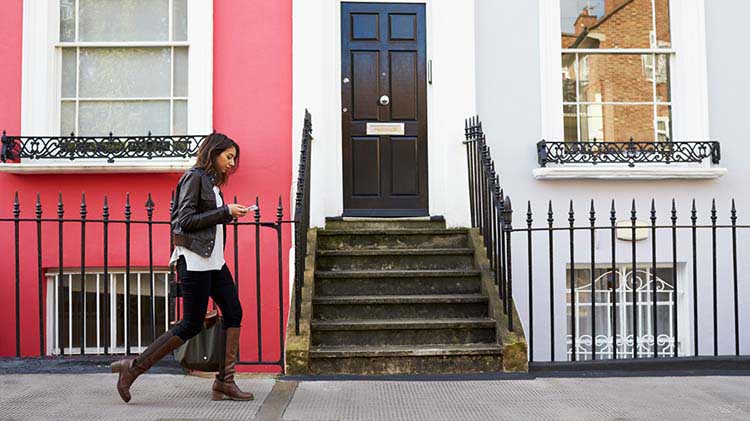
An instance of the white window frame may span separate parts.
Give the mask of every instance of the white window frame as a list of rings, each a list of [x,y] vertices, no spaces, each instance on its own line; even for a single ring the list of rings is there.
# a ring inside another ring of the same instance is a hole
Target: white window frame
[[[672,48],[660,52],[671,53],[672,62],[671,73],[672,133],[674,141],[700,140],[711,140],[709,128],[707,66],[705,31],[705,9],[704,0],[671,0],[670,5],[670,21]],[[560,75],[563,51],[560,40],[561,27],[560,16],[560,0],[538,0],[540,9],[539,19],[540,41],[541,130],[542,138],[549,141],[561,141],[564,137],[562,81]],[[580,178],[614,179],[716,178],[726,174],[726,169],[714,165],[708,160],[698,164],[652,164],[633,167],[599,164],[595,166],[582,164],[567,164],[557,167],[535,168],[532,174],[539,179]],[[652,49],[642,49],[646,53],[653,53]],[[613,50],[596,50],[600,52],[610,51],[617,52]],[[627,50],[632,53],[640,50]]]
[[[677,347],[679,357],[686,355],[690,349],[690,337],[685,333],[691,331],[688,300],[681,269],[682,262],[674,269],[671,264],[657,263],[657,269],[668,269],[673,271],[674,279],[663,279],[652,276],[652,267],[647,264],[638,264],[635,270],[642,282],[636,289],[636,307],[638,316],[639,338],[633,343],[632,321],[627,324],[627,316],[632,314],[632,286],[622,282],[632,273],[632,265],[628,263],[620,263],[615,266],[618,284],[616,288],[617,336],[614,336],[609,322],[606,332],[598,332],[595,339],[589,334],[582,334],[585,318],[586,328],[590,328],[591,316],[583,317],[581,309],[591,309],[591,300],[582,300],[581,294],[590,295],[591,284],[589,280],[575,287],[575,306],[576,348],[577,360],[591,360],[591,347],[594,342],[598,345],[597,359],[612,359],[612,353],[616,351],[619,358],[631,358],[633,345],[638,346],[638,358],[653,356],[653,348],[648,348],[649,343],[653,346],[652,292],[653,282],[655,278],[658,285],[670,286],[671,290],[657,288],[657,292],[666,293],[670,296],[666,301],[657,300],[657,307],[667,307],[670,320],[668,326],[659,325],[657,329],[669,331],[666,341]],[[609,316],[612,309],[611,288],[596,288],[597,294],[608,296],[607,300],[594,302],[597,308],[607,308],[605,320],[612,322]],[[610,265],[598,264],[595,269],[605,271],[594,279],[595,284],[607,279],[612,274]],[[566,299],[566,317],[572,317],[571,285],[567,284],[565,293]],[[587,271],[591,268],[585,264],[576,264],[575,269],[566,268],[566,279],[570,280],[573,271]],[[566,336],[566,354],[569,361],[572,354],[572,331],[567,331]],[[660,356],[671,356],[675,348],[660,352]],[[673,320],[673,301],[677,306],[677,321]],[[673,329],[675,321],[677,325],[677,338]],[[632,349],[626,351],[629,343]],[[676,279],[678,285],[672,285]],[[624,331],[631,335],[623,335]],[[665,340],[663,333],[660,337]]]
[[[187,46],[189,50],[188,67],[188,102],[187,129],[189,136],[211,133],[213,124],[213,0],[187,0],[188,10],[188,42],[111,42],[59,43],[59,24],[60,0],[49,1],[23,0],[22,83],[21,108],[21,136],[56,136],[60,131],[61,78],[62,47],[74,45],[96,47],[175,46]],[[108,164],[103,160],[74,160],[58,159],[7,165],[10,172],[123,172],[153,171],[162,172],[181,171],[192,166],[192,160],[164,158],[148,160],[130,159]]]
[[[47,287],[46,298],[46,355],[60,355],[60,341],[66,345],[62,351],[64,355],[78,355],[81,351],[81,346],[72,347],[73,337],[73,323],[80,323],[78,314],[73,317],[72,296],[81,292],[68,288],[67,292],[69,317],[64,320],[59,320],[58,290],[60,278],[59,269],[53,268],[46,272]],[[96,288],[92,291],[103,298],[105,282],[108,283],[109,305],[109,326],[108,353],[113,354],[125,354],[125,347],[117,345],[119,323],[128,323],[128,312],[124,310],[118,313],[116,298],[120,290],[124,298],[124,308],[128,308],[130,297],[124,295],[126,271],[122,268],[114,268],[108,271],[108,279],[104,278],[103,269],[88,271],[86,275],[96,275]],[[142,328],[142,319],[151,310],[142,299],[149,296],[143,289],[150,283],[149,271],[140,268],[131,270],[130,274],[135,277],[135,288],[130,290],[131,295],[136,295],[135,301],[137,309],[136,314],[137,319],[135,332],[126,332],[125,338],[132,352],[140,353],[144,351],[148,345],[143,338],[145,334]],[[92,329],[96,331],[96,343],[86,343],[85,335],[81,337],[85,355],[104,354],[105,310],[100,300],[96,301],[96,324],[89,327],[84,319],[84,330]],[[155,295],[155,300],[163,300],[165,313],[164,318],[164,331],[168,330],[170,321],[169,306],[169,269],[161,267],[153,269],[155,290],[163,287],[164,295]],[[63,283],[67,286],[72,284],[77,287],[80,280],[80,272],[69,270],[63,270]],[[68,337],[59,338],[59,323],[68,324]]]

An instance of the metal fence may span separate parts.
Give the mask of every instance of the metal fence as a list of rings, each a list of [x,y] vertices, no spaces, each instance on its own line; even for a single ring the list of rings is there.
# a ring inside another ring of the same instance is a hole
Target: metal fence
[[[310,112],[305,110],[300,156],[296,189],[294,218],[295,222],[295,264],[294,287],[294,306],[295,336],[300,334],[299,325],[302,300],[302,289],[304,282],[304,277],[307,247],[307,234],[310,222],[310,188],[311,184],[312,124]]]
[[[636,141],[632,139],[625,142],[604,142],[595,140],[588,142],[558,141],[547,141],[543,140],[537,143],[537,159],[540,166],[545,167],[549,164],[626,164],[630,167],[641,164],[699,163],[710,159],[711,164],[719,164],[721,157],[720,143],[716,141],[682,142],[674,141]]]
[[[21,159],[33,160],[50,159],[106,159],[108,163],[113,163],[117,159],[189,158],[194,156],[206,135],[162,136],[149,133],[145,136],[116,136],[111,132],[106,136],[76,136],[72,133],[68,136],[12,136],[3,131],[0,137],[0,162],[4,163]]]
[[[45,217],[45,210],[37,193],[33,217],[25,217],[16,192],[11,218],[0,218],[0,226],[12,226],[15,321],[15,354],[21,356],[21,341],[32,336],[29,332],[21,330],[21,319],[26,312],[26,302],[21,300],[22,289],[33,285],[24,279],[22,287],[20,257],[35,254],[37,283],[39,356],[47,355],[45,345],[55,354],[130,354],[141,350],[180,317],[181,305],[179,284],[172,267],[154,265],[154,244],[168,244],[173,249],[168,220],[158,220],[153,217],[156,205],[149,194],[145,203],[146,219],[134,219],[130,195],[126,194],[125,205],[120,218],[114,218],[105,195],[100,214],[93,218],[84,193],[81,198],[77,217],[66,217],[67,208],[60,193],[56,208],[56,218]],[[280,197],[273,219],[262,221],[260,209],[256,210],[251,222],[234,221],[228,225],[227,251],[233,254],[233,271],[239,292],[254,279],[256,295],[252,307],[256,312],[256,327],[257,358],[238,362],[249,365],[279,365],[283,371],[284,339],[284,292],[282,234],[294,221],[285,219]],[[263,348],[270,335],[262,333],[264,317],[261,308],[277,306],[279,358],[269,359]],[[265,291],[261,296],[261,266],[270,263],[261,259],[261,247],[270,244],[275,248],[276,260],[272,265],[277,289],[269,299],[267,279],[263,284]],[[103,264],[94,267],[87,263],[87,250],[91,250],[92,242],[101,246]],[[148,265],[137,267],[131,264],[132,249],[147,253]],[[79,250],[80,263],[71,265],[70,258],[64,258],[73,248]],[[250,235],[252,246],[249,250],[239,246],[241,236]],[[68,230],[71,225],[80,230],[80,237],[73,241]],[[57,267],[43,266],[43,260],[57,259]],[[28,234],[27,226],[36,231],[36,235],[21,235],[21,230]],[[118,259],[115,265],[112,260],[113,248],[117,248]],[[57,239],[50,245],[52,233]],[[169,205],[171,214],[174,196]],[[243,271],[249,265],[252,272]]]
[[[597,211],[594,199],[581,205],[572,200],[564,204],[564,215],[548,200],[541,210],[529,201],[517,217],[510,200],[502,190],[479,119],[473,116],[465,124],[472,222],[482,233],[506,313],[516,306],[525,328],[530,362],[539,361],[627,360],[700,356],[746,356],[750,350],[750,318],[743,316],[750,312],[746,299],[748,288],[742,281],[742,271],[748,269],[742,245],[750,239],[750,225],[738,224],[738,212],[733,199],[728,203],[692,203],[682,208],[676,199],[658,198],[646,204],[634,200],[619,204],[612,200],[604,212]],[[512,320],[509,316],[508,329],[513,330]]]

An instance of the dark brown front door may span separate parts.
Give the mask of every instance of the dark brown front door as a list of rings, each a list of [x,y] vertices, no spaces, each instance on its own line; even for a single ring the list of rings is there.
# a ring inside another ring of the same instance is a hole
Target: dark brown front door
[[[411,216],[428,215],[426,78],[425,4],[341,3],[342,73],[342,116],[344,216]]]

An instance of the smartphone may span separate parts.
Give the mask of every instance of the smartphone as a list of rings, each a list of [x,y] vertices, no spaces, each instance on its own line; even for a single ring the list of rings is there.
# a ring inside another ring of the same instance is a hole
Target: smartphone
[[[246,206],[247,211],[253,211],[258,209],[258,206],[256,205],[249,205],[251,206]]]

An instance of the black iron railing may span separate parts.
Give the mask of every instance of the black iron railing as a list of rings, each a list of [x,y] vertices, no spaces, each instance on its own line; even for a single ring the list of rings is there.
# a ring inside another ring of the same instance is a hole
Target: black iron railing
[[[0,161],[4,162],[25,159],[37,160],[42,159],[106,159],[108,163],[112,163],[117,159],[128,159],[139,158],[143,159],[164,158],[188,158],[194,156],[206,135],[165,136],[153,135],[149,132],[147,136],[115,136],[111,133],[106,136],[62,136],[44,137],[22,136],[8,136],[4,130],[1,137],[2,149],[0,153]]]
[[[750,234],[750,225],[739,225],[734,199],[725,212],[726,223],[720,223],[716,201],[712,200],[708,213],[699,212],[694,199],[689,210],[688,222],[679,222],[677,201],[672,198],[670,207],[657,212],[657,201],[652,199],[648,211],[639,213],[635,199],[629,203],[626,215],[618,216],[616,202],[612,200],[603,216],[596,212],[594,199],[588,202],[586,216],[577,219],[573,200],[567,205],[566,217],[556,218],[552,201],[545,204],[546,223],[535,227],[532,203],[528,202],[524,227],[513,228],[506,232],[508,246],[521,250],[525,239],[525,277],[528,282],[527,325],[530,361],[534,361],[534,329],[536,325],[548,328],[549,361],[556,361],[555,339],[561,337],[554,327],[556,279],[565,278],[565,307],[568,323],[566,356],[568,360],[632,359],[707,355],[742,355],[740,332],[750,326],[741,316],[748,308],[740,309],[740,301],[747,301],[740,292],[738,262],[745,259],[739,237]],[[550,299],[548,315],[538,315],[533,301],[545,294]],[[690,333],[680,334],[680,324],[691,325]],[[708,224],[698,224],[699,213],[708,217]],[[710,346],[698,347],[705,340]],[[728,310],[720,313],[720,305]]]
[[[632,140],[625,142],[603,142],[595,140],[591,142],[553,142],[543,140],[537,143],[537,154],[539,166],[545,167],[549,164],[626,164],[631,168],[637,164],[652,163],[698,163],[708,159],[714,164],[719,164],[721,156],[720,145],[718,141],[688,142],[649,142]]]
[[[537,226],[532,202],[527,202],[524,226],[512,227],[513,211],[508,195],[504,197],[479,118],[473,117],[465,123],[472,225],[482,233],[506,313],[513,310],[513,280],[525,296],[520,314],[527,340],[529,361],[554,361],[624,360],[628,362],[658,358],[748,356],[750,349],[742,340],[750,329],[750,322],[743,315],[749,311],[742,275],[747,259],[744,246],[750,239],[750,225],[738,224],[738,212],[733,198],[721,213],[715,199],[701,207],[694,199],[689,208],[680,209],[677,199],[652,199],[645,213],[633,199],[619,209],[615,201],[608,202],[605,214],[598,213],[594,201],[586,201],[584,216],[573,200],[564,204],[564,216],[557,216],[553,202],[549,200],[539,212],[546,216]],[[718,161],[718,144],[711,143],[701,154],[715,153]],[[512,330],[512,320],[508,317],[508,327]],[[561,319],[568,327],[558,327]],[[699,225],[699,216],[707,220]]]
[[[504,312],[507,316],[508,329],[513,331],[513,308],[511,258],[511,251],[507,243],[509,239],[507,234],[511,229],[511,220],[512,214],[510,198],[505,196],[500,184],[499,175],[496,171],[479,117],[475,116],[465,121],[465,142],[468,162],[470,203],[472,227],[478,228],[483,237],[484,243],[503,305]]]
[[[294,287],[294,305],[295,335],[300,335],[300,318],[302,299],[302,289],[304,282],[304,277],[307,248],[307,233],[309,229],[310,221],[311,152],[312,138],[312,125],[310,112],[305,110],[301,147],[296,190],[294,217],[295,223],[295,264]]]
[[[56,206],[56,217],[46,217],[39,193],[31,217],[25,217],[17,191],[12,206],[12,217],[0,217],[0,227],[11,234],[0,240],[13,243],[1,248],[12,252],[13,266],[6,271],[14,281],[15,354],[20,357],[22,341],[37,342],[29,331],[21,332],[21,318],[32,318],[38,311],[38,353],[44,357],[47,348],[60,355],[81,354],[129,354],[139,352],[181,316],[181,292],[173,268],[166,265],[167,250],[155,251],[162,265],[154,265],[154,245],[170,243],[170,253],[173,247],[168,218],[156,219],[153,214],[157,206],[150,193],[144,195],[145,218],[134,219],[130,193],[125,195],[122,216],[113,219],[108,197],[103,197],[100,216],[93,218],[87,197],[82,194],[76,216],[66,216],[67,209],[60,193]],[[246,365],[274,365],[284,369],[285,324],[284,305],[287,296],[284,291],[282,235],[284,226],[296,223],[285,219],[280,196],[275,212],[270,220],[262,221],[260,209],[256,209],[252,223],[235,220],[228,225],[227,252],[233,253],[233,272],[238,291],[249,285],[248,281],[254,274],[256,294],[255,301],[257,332],[257,352],[242,352],[256,357],[237,362]],[[261,245],[273,246],[276,255],[272,267],[272,284],[261,285]],[[263,336],[262,328],[270,314],[261,314],[261,308],[279,308],[272,323],[278,322],[278,333]],[[251,228],[252,247],[240,247],[240,233]],[[101,246],[101,264],[91,265],[92,243]],[[38,302],[21,300],[22,290],[35,289],[38,296]],[[139,250],[139,260],[148,261],[148,266],[133,266],[131,250]],[[22,253],[36,257],[35,264],[20,266]],[[262,347],[275,342],[279,345],[279,352],[272,355]],[[51,336],[47,336],[45,314],[51,314]],[[80,236],[70,236],[70,226],[80,229]],[[267,289],[276,282],[278,290],[272,292]],[[174,207],[174,191],[168,209]],[[80,254],[71,260],[69,253]]]

